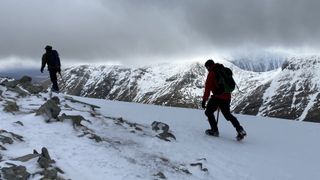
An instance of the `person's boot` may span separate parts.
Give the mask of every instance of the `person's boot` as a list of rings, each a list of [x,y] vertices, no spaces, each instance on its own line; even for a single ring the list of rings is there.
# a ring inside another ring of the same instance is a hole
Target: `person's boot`
[[[215,131],[211,129],[207,129],[205,132],[206,134],[212,136],[219,137],[219,131],[217,130]]]
[[[236,139],[239,141],[243,139],[247,134],[245,130],[242,128],[236,131],[239,133],[237,134]]]

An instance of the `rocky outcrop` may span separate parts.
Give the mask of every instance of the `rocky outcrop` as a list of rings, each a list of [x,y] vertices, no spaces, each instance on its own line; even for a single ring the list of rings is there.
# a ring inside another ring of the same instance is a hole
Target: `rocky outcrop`
[[[42,115],[47,119],[45,120],[50,121],[51,119],[55,119],[58,120],[58,115],[60,114],[61,108],[59,107],[60,101],[58,97],[53,97],[45,103],[36,111],[36,115]]]
[[[17,93],[19,96],[24,97],[28,95],[28,93],[35,94],[37,94],[45,90],[44,89],[42,86],[38,85],[32,84],[32,78],[27,76],[23,76],[20,80],[6,80],[1,83],[2,84],[10,90]]]

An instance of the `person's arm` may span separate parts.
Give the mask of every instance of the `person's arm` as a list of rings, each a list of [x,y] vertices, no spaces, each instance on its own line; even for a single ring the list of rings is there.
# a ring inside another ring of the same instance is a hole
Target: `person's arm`
[[[45,53],[42,57],[42,62],[41,71],[43,74],[43,71],[45,67],[47,62],[47,61]]]
[[[203,97],[203,100],[206,101],[209,99],[210,93],[210,92],[213,88],[214,74],[213,72],[209,72],[209,73],[206,80],[205,85],[205,89]]]

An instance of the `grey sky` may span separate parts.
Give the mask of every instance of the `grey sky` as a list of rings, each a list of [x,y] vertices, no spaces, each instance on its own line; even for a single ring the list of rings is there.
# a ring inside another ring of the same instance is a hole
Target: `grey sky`
[[[320,10],[320,1],[316,0],[30,0],[26,1],[16,0],[0,0],[0,61],[12,57],[19,59],[27,59],[39,63],[45,44],[50,44],[59,51],[64,61],[86,62],[91,61],[117,61],[123,63],[139,63],[156,59],[180,56],[186,57],[202,53],[229,52],[246,47],[258,49],[277,47],[284,49],[297,49],[301,48],[318,50],[320,46]]]

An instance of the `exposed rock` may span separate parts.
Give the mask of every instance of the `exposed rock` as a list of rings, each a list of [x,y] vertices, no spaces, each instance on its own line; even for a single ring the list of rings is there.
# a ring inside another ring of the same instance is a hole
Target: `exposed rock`
[[[14,88],[8,87],[7,89],[10,91],[14,92],[18,94],[18,96],[22,97],[26,97],[28,94],[28,93],[20,88],[21,87],[15,86]]]
[[[18,85],[19,81],[15,80],[11,80],[13,81],[5,81],[3,82],[4,86],[6,86],[8,88],[14,88]]]
[[[172,139],[176,140],[176,138],[169,130],[169,125],[166,124],[161,122],[154,121],[152,124],[152,129],[157,132],[159,131],[163,131],[156,136],[157,137],[162,140],[168,141],[172,141],[170,140]]]
[[[44,104],[36,111],[36,115],[43,115],[47,117],[48,119],[46,120],[51,120],[52,118],[54,119],[58,119],[58,116],[61,110],[62,109],[58,106],[59,102],[59,98],[57,97],[53,97]]]
[[[8,101],[7,100],[4,108],[4,111],[9,112],[15,112],[19,111],[19,106],[15,103],[17,102]]]
[[[51,159],[51,158],[48,151],[44,146],[42,149],[42,152],[38,160],[38,162],[41,168],[47,169],[47,168],[51,167],[51,164],[54,163],[55,163],[55,161]]]
[[[30,173],[27,172],[26,167],[22,166],[17,166],[15,165],[11,167],[5,167],[1,169],[2,173],[3,173],[4,179],[11,180],[26,180],[30,177]]]
[[[167,132],[169,131],[169,125],[166,124],[161,122],[154,121],[152,124],[152,130],[157,131],[161,130]]]
[[[68,96],[66,96],[65,99],[68,100],[73,103],[78,103],[86,105],[91,107],[92,110],[96,110],[94,109],[99,108],[101,107],[95,105],[80,101]]]
[[[8,89],[9,90],[18,93],[20,97],[21,96],[23,97],[28,95],[28,93],[22,90],[19,86],[20,86],[27,91],[32,94],[38,94],[38,93],[43,91],[44,89],[43,87],[39,85],[35,85],[30,82],[32,82],[32,78],[28,76],[24,76],[19,80],[7,81],[3,83]]]
[[[86,121],[90,123],[90,121],[86,120],[83,116],[79,115],[66,115],[64,112],[60,117],[59,115],[59,120],[62,121],[67,120],[65,119],[69,119],[71,120],[74,127],[80,126],[84,126],[81,123],[81,121]]]
[[[15,121],[17,122],[13,122],[22,126],[24,126],[24,125],[21,121]]]
[[[12,138],[5,136],[0,134],[0,142],[3,144],[13,144],[13,142],[14,142]]]
[[[159,178],[162,179],[167,179],[163,172],[159,172],[156,174],[154,174],[154,176]]]
[[[40,156],[40,154],[30,154],[23,156],[22,156],[11,160],[16,161],[26,162],[32,159],[36,158]]]
[[[56,169],[52,168],[52,169],[45,170],[41,173],[43,176],[44,177],[40,179],[44,180],[52,180],[57,179],[58,175],[58,171]]]

